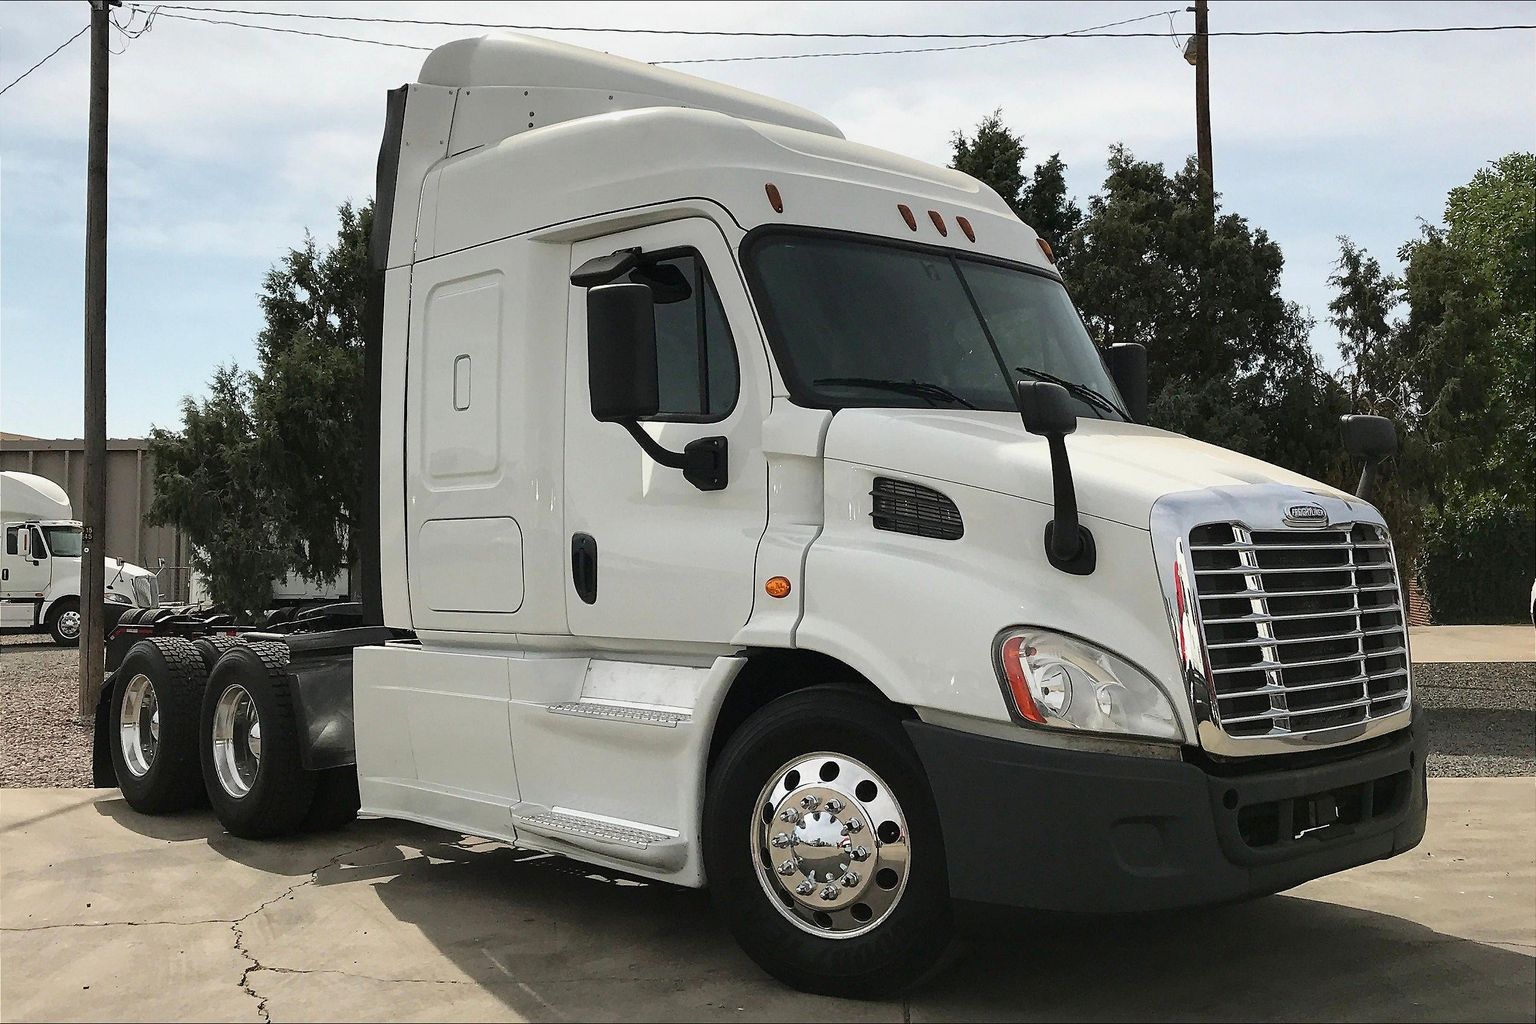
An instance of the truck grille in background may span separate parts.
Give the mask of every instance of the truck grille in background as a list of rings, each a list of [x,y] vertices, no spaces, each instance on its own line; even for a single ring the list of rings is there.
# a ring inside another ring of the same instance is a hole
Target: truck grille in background
[[[142,607],[157,607],[159,603],[158,580],[153,577],[136,577],[131,581],[136,605]]]
[[[1199,526],[1190,533],[1192,567],[1211,673],[1215,717],[1224,731],[1235,738],[1302,733],[1360,723],[1404,710],[1410,696],[1405,624],[1393,551],[1384,529],[1369,523],[1321,530],[1251,531],[1241,525],[1224,523]]]
[[[963,536],[963,522],[959,510],[951,499],[934,489],[907,481],[877,476],[871,492],[873,499],[872,520],[876,529],[937,539],[954,540]]]

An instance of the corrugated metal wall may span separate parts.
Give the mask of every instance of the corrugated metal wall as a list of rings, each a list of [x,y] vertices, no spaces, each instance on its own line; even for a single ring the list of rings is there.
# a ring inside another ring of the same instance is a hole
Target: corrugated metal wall
[[[176,528],[147,526],[143,521],[153,499],[153,463],[144,439],[109,439],[108,444],[108,500],[105,554],[154,570],[163,557],[168,570],[161,575],[161,590],[166,600],[185,600],[187,544]],[[80,439],[9,439],[0,440],[0,470],[34,473],[61,485],[69,495],[76,519],[80,517],[84,478],[84,442]]]

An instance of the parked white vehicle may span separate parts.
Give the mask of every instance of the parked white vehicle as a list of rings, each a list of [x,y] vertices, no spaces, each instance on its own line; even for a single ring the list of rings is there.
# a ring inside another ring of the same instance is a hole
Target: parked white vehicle
[[[146,640],[126,657],[98,718],[124,792],[138,808],[168,810],[206,794],[224,826],[239,836],[284,834],[361,811],[447,827],[683,886],[709,886],[743,948],[792,986],[844,996],[888,995],[938,965],[971,903],[1098,912],[1167,908],[1260,895],[1414,847],[1425,825],[1424,732],[1415,716],[1400,588],[1384,520],[1368,501],[1280,468],[1135,422],[1145,403],[1145,353],[1133,346],[1096,351],[1043,244],[990,189],[965,175],[853,143],[818,115],[725,86],[546,40],[496,35],[439,46],[415,83],[390,94],[373,247],[382,282],[369,336],[369,372],[380,398],[377,572],[371,628],[248,636],[243,644]],[[1346,426],[1352,449],[1375,463],[1392,443],[1390,425],[1363,417]]]
[[[4,546],[0,553],[0,630],[48,632],[57,644],[68,646],[78,645],[80,633],[80,584],[83,529],[80,521],[74,520],[68,495],[61,487],[42,476],[4,470],[0,475],[0,520],[4,533]],[[106,602],[122,606],[153,607],[160,603],[156,573],[109,556],[105,560]]]

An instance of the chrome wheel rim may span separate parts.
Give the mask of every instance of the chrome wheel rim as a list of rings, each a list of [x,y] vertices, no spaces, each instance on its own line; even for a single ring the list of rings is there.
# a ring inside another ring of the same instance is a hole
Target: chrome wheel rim
[[[124,688],[120,716],[120,746],[126,768],[135,777],[143,777],[152,767],[160,738],[160,715],[157,695],[151,680],[141,673],[133,676]]]
[[[62,613],[58,620],[58,628],[61,636],[67,639],[77,639],[81,631],[81,617],[79,611],[71,610]]]
[[[239,684],[232,684],[221,693],[214,711],[212,730],[213,758],[216,776],[222,789],[231,797],[238,799],[248,794],[258,774],[261,754],[261,726],[255,702],[247,690]]]
[[[849,939],[868,933],[885,921],[899,904],[909,878],[911,858],[906,818],[898,801],[883,779],[860,761],[842,754],[818,751],[783,764],[762,789],[752,813],[750,840],[759,881],[773,906],[801,931],[826,939]]]

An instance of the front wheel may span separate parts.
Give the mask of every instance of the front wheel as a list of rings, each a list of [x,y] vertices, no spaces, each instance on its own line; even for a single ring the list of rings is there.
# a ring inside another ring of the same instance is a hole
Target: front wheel
[[[943,963],[953,932],[942,838],[937,811],[922,768],[898,718],[886,704],[857,690],[829,686],[800,691],[775,701],[750,718],[730,740],[712,772],[706,803],[704,858],[714,900],[744,950],[767,972],[794,988],[826,995],[860,998],[888,998],[921,981]]]
[[[79,645],[82,629],[82,619],[77,600],[70,598],[58,600],[50,610],[45,625],[54,642],[59,646],[74,647]]]

